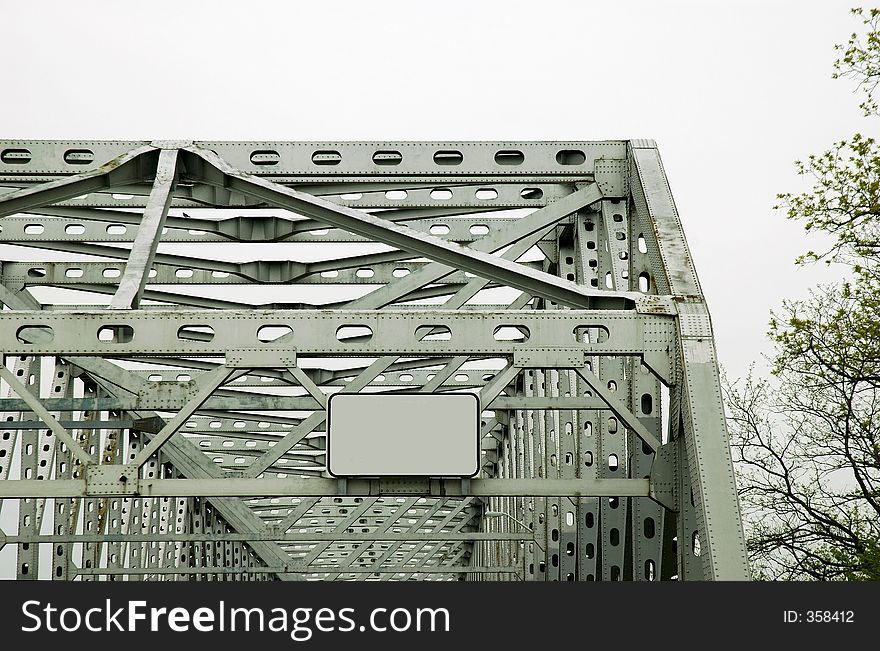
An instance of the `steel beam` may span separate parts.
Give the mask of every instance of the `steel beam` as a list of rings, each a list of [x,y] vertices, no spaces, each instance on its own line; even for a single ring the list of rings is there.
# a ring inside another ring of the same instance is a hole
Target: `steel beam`
[[[155,149],[150,146],[142,146],[125,152],[96,169],[53,180],[6,194],[0,195],[0,218],[50,204],[61,202],[90,192],[106,190],[122,184],[145,179],[145,167],[150,167],[150,163],[144,163],[144,159]]]
[[[387,568],[379,568],[355,566],[347,567],[343,570],[332,564],[320,564],[307,566],[292,563],[287,565],[260,567],[226,567],[222,566],[206,567],[187,567],[163,568],[162,573],[153,568],[77,568],[73,574],[82,576],[155,574],[226,575],[275,574],[281,576],[289,574],[329,574],[333,573],[372,574],[401,573],[405,572],[423,574],[448,574],[512,572],[515,568],[501,566],[491,567],[440,565],[424,565],[394,566]]]
[[[208,540],[227,542],[271,541],[282,543],[319,542],[341,542],[360,541],[380,542],[437,541],[456,542],[490,540],[505,540],[516,541],[532,539],[531,533],[452,532],[408,531],[399,533],[379,532],[358,532],[354,534],[343,531],[328,533],[308,532],[279,535],[270,531],[266,532],[257,532],[249,534],[237,533],[214,533],[210,532],[194,533],[164,533],[78,534],[50,535],[44,534],[4,535],[0,540],[4,544],[16,545],[23,544],[94,543],[108,541],[121,542],[192,542]]]
[[[679,573],[694,565],[702,566],[702,577],[708,580],[745,580],[750,577],[739,504],[720,389],[719,373],[709,315],[657,149],[652,143],[635,143],[631,148],[632,168],[637,189],[636,204],[654,226],[655,243],[664,280],[671,295],[688,299],[679,318],[677,395],[674,399],[680,406],[684,427],[682,432],[687,468],[679,468],[681,474],[687,473],[694,497],[677,492],[681,512],[692,511],[693,518],[679,517]],[[695,527],[687,526],[689,520],[695,523]]]
[[[123,496],[134,495],[141,497],[235,496],[242,497],[271,495],[304,497],[345,495],[352,496],[409,495],[458,497],[517,496],[650,496],[649,480],[635,479],[601,480],[499,479],[471,479],[463,488],[461,480],[424,480],[420,482],[396,482],[392,480],[348,480],[343,491],[336,479],[270,479],[266,478],[138,479],[133,477],[127,482],[101,482],[97,488],[91,487],[88,478],[50,481],[24,480],[6,480],[0,484],[0,498],[47,497]],[[121,465],[109,469],[121,476],[128,472]]]
[[[178,154],[177,149],[164,149],[160,151],[155,180],[126,265],[119,283],[118,289],[110,303],[110,309],[128,309],[137,307],[143,292],[168,212],[175,183]]]
[[[577,352],[589,355],[667,355],[675,327],[673,316],[638,314],[633,311],[590,310],[508,310],[504,311],[400,310],[278,310],[216,311],[166,310],[133,310],[120,314],[103,312],[0,312],[0,349],[8,354],[29,354],[36,350],[51,355],[107,355],[118,357],[137,355],[225,356],[228,351],[245,350],[318,355],[385,355],[397,352],[399,356],[446,355],[511,355],[517,350],[527,350],[537,355],[546,354],[545,365],[558,365],[549,354]],[[351,342],[336,336],[341,328],[354,325],[369,327],[372,333],[367,341]],[[596,327],[607,333],[598,341],[579,345],[574,338],[575,327]],[[124,325],[132,330],[125,341],[106,342],[99,337],[102,328]],[[261,342],[261,329],[287,325],[297,337]],[[445,340],[424,339],[422,328],[433,325],[447,326],[454,335]],[[51,328],[53,338],[36,346],[26,340],[34,330]],[[210,327],[214,335],[208,340],[187,336],[186,328],[194,326]],[[529,336],[502,338],[500,328],[524,328]],[[70,329],[70,323],[78,323],[78,331]],[[278,366],[288,366],[280,358]]]

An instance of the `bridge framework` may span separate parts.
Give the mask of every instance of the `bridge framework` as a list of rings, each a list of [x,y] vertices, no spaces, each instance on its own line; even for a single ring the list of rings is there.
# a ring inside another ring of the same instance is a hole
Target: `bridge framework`
[[[0,547],[12,546],[18,579],[367,580],[729,580],[749,577],[720,389],[711,322],[658,151],[652,140],[593,142],[154,142],[0,141],[0,413]],[[327,397],[334,392],[475,392],[481,401],[481,471],[475,478],[427,477],[333,478],[325,466]]]

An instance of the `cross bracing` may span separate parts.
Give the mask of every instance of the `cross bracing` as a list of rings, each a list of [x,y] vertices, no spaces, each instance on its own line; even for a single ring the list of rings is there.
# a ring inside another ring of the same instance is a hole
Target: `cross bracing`
[[[0,530],[0,570],[21,579],[310,580],[583,580],[744,579],[748,573],[709,317],[656,145],[636,140],[599,142],[386,142],[324,143],[1,141],[0,146],[0,384]],[[476,477],[331,478],[325,461],[327,398],[336,392],[474,392],[481,399],[481,470]]]

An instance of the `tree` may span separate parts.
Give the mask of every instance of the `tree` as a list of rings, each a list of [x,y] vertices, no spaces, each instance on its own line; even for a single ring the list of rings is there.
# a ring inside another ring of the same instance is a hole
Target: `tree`
[[[857,133],[849,140],[836,143],[826,152],[796,163],[797,174],[813,178],[813,189],[801,194],[781,194],[776,208],[803,225],[807,232],[824,232],[833,236],[832,247],[820,252],[810,251],[796,261],[800,264],[819,261],[846,265],[847,280],[837,285],[816,288],[807,300],[786,302],[771,320],[769,335],[775,346],[771,379],[748,378],[726,386],[725,394],[751,560],[756,579],[880,580],[880,149],[874,139]],[[880,80],[880,9],[852,10],[862,21],[863,34],[854,33],[846,45],[838,45],[834,77],[854,79],[864,99],[860,106],[872,122],[880,116],[874,94]]]

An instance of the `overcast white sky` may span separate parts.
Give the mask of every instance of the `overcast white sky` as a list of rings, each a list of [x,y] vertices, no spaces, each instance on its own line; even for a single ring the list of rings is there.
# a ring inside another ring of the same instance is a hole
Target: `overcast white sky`
[[[771,209],[775,193],[800,187],[792,162],[870,125],[860,115],[850,82],[831,80],[834,43],[843,42],[859,24],[848,12],[850,1],[659,2],[639,1],[571,2],[318,2],[52,2],[44,0],[0,6],[0,96],[0,138],[308,140],[317,139],[513,140],[651,138],[657,140],[713,316],[720,357],[731,376],[739,376],[764,350],[769,311],[785,298],[803,296],[812,284],[835,275],[821,268],[795,269],[792,260],[810,246],[800,227]]]

